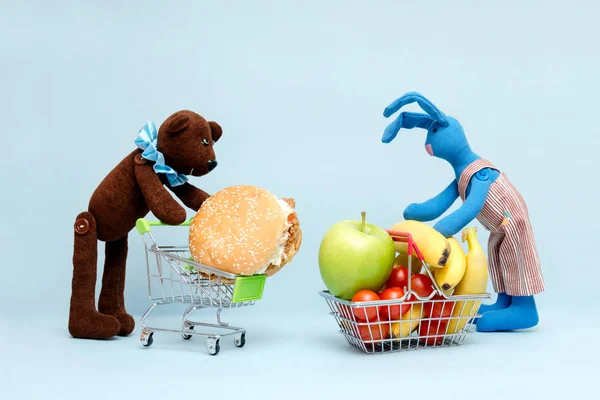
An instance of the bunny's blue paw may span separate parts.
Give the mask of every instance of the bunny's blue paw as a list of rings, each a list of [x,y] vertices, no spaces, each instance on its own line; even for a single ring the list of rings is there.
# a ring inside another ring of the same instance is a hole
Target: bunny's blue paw
[[[511,303],[511,297],[505,293],[499,293],[495,303],[489,304],[482,304],[479,309],[479,313],[483,314],[484,313],[489,311],[493,311],[503,309],[509,307]]]
[[[511,297],[505,293],[499,293],[495,303],[489,304],[482,304],[478,311],[479,314],[483,314],[490,311],[494,311],[506,308],[510,306],[511,302]],[[477,325],[479,318],[474,319],[473,323]]]
[[[460,230],[462,226],[467,224],[461,223],[460,225],[455,222],[454,223],[447,218],[444,218],[438,222],[432,227],[436,230],[441,233],[444,237],[448,238],[454,236],[454,234]]]
[[[512,296],[511,303],[508,307],[501,309],[485,312],[477,323],[476,328],[477,332],[488,332],[507,331],[532,328],[538,324],[539,318],[533,296]]]
[[[409,206],[404,209],[404,219],[408,219],[415,220],[418,215],[419,215],[419,204],[415,203],[413,203],[408,205]]]
[[[417,203],[413,203],[406,207],[404,211],[403,216],[405,220],[415,220],[420,221],[423,216],[423,208],[421,204]]]

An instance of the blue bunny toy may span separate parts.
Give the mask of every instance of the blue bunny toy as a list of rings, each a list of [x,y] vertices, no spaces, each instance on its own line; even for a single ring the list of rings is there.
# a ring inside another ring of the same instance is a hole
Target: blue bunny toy
[[[427,130],[425,149],[430,155],[446,160],[454,169],[455,178],[441,193],[422,203],[412,203],[404,210],[404,218],[424,222],[439,218],[459,197],[464,201],[457,210],[439,220],[433,227],[446,237],[454,236],[475,218],[490,232],[488,244],[488,260],[491,280],[498,297],[496,303],[481,306],[482,318],[477,321],[477,331],[484,332],[524,329],[536,326],[539,321],[534,295],[545,290],[544,282],[532,228],[529,219],[527,207],[522,197],[503,172],[471,150],[461,125],[455,118],[446,115],[419,93],[409,92],[396,100],[385,109],[384,115],[387,119],[405,105],[416,102],[427,113],[401,112],[395,120],[385,128],[382,140],[385,144],[391,142],[401,128],[419,128]]]

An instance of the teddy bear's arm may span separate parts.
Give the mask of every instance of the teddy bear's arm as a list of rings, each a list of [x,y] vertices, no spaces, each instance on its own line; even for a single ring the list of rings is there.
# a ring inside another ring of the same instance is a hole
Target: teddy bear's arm
[[[169,187],[170,189],[186,206],[195,211],[198,211],[205,200],[211,196],[209,194],[187,182],[182,185],[174,187]]]
[[[168,192],[165,188],[157,175],[154,171],[151,164],[145,163],[138,163],[136,158],[135,169],[135,173],[136,179],[149,209],[161,222],[172,225],[178,225],[184,222],[187,216],[185,210]]]

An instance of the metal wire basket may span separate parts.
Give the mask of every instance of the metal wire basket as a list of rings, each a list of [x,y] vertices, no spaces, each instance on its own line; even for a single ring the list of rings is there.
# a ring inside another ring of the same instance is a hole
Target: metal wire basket
[[[235,335],[234,343],[238,347],[244,347],[246,329],[229,325],[221,320],[221,310],[226,309],[252,306],[256,301],[261,299],[266,279],[266,275],[240,276],[215,269],[195,262],[190,255],[188,246],[159,246],[151,232],[153,226],[169,226],[159,222],[149,221],[143,218],[137,221],[136,227],[143,239],[148,281],[148,296],[153,303],[141,318],[142,330],[140,338],[143,345],[147,347],[152,345],[154,331],[160,331],[180,333],[184,339],[188,340],[194,335],[206,336],[209,355],[217,355],[220,350],[219,339],[224,336]],[[146,319],[157,306],[173,303],[184,303],[189,304],[182,317],[181,329],[170,329],[146,325]],[[216,324],[189,320],[190,316],[200,308],[216,308]],[[195,327],[210,328],[212,332],[196,330]],[[189,220],[178,226],[190,226]]]
[[[474,320],[482,316],[477,313],[482,300],[490,297],[489,293],[469,295],[447,295],[438,286],[429,265],[424,261],[421,253],[410,234],[401,232],[388,231],[394,241],[406,242],[408,250],[408,286],[403,297],[398,299],[361,302],[353,302],[339,299],[326,290],[319,293],[325,299],[330,309],[330,313],[335,319],[342,335],[344,336],[350,345],[369,354],[383,353],[461,345],[471,330]],[[427,297],[421,297],[411,288],[412,258],[413,254],[420,260],[422,271],[431,278],[435,290]],[[399,319],[382,318],[382,314],[386,316],[400,315]],[[367,319],[357,319],[357,314]]]

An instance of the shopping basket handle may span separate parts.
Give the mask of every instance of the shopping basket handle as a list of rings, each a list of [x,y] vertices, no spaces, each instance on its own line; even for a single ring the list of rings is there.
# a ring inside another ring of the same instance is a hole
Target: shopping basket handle
[[[413,255],[413,251],[415,256],[421,260],[423,260],[423,256],[415,241],[413,239],[411,234],[407,232],[402,232],[386,229],[386,230],[395,242],[402,242],[407,243],[408,249],[408,255]]]
[[[136,222],[136,228],[139,234],[143,234],[142,235],[151,231],[151,227],[156,226],[189,226],[192,220],[192,218],[178,225],[172,225],[164,223],[160,221],[149,221],[144,218],[139,218]]]

